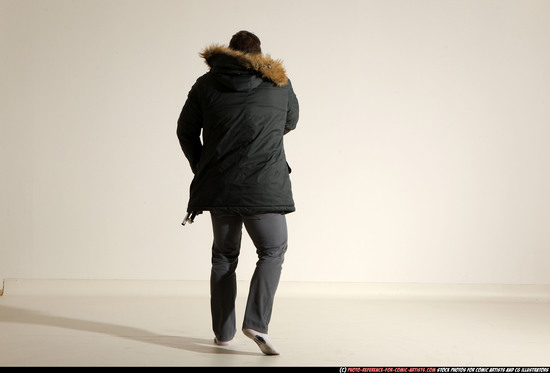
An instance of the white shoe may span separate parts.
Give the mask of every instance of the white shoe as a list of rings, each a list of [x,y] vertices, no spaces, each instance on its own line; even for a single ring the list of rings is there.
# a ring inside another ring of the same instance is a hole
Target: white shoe
[[[216,337],[214,339],[214,343],[220,346],[227,346],[231,344],[232,340],[228,341],[219,341]]]
[[[243,333],[257,344],[261,350],[265,355],[279,355],[279,353],[272,344],[267,334],[261,333],[252,329],[243,329]]]

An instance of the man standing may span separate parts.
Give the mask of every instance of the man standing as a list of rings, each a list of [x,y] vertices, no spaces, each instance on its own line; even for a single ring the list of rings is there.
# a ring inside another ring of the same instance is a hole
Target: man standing
[[[281,62],[262,54],[259,37],[247,31],[240,31],[233,36],[228,47],[217,45],[210,46],[200,54],[211,70],[197,79],[189,93],[178,120],[177,137],[194,174],[187,211],[192,217],[205,211],[210,211],[213,229],[212,262],[210,282],[212,324],[216,344],[228,345],[236,333],[235,303],[237,288],[235,272],[240,251],[243,223],[257,250],[258,260],[251,281],[242,328],[244,334],[256,342],[265,355],[279,355],[268,336],[268,326],[270,321],[275,293],[278,286],[287,245],[287,228],[285,214],[295,211],[289,174],[291,170],[286,160],[282,137],[297,126],[299,108],[298,101]]]

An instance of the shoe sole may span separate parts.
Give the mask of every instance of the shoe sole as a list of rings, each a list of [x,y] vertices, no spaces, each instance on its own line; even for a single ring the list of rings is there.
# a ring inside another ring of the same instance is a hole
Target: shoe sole
[[[248,329],[244,329],[243,332],[246,336],[253,340],[259,347],[262,352],[266,355],[279,355],[279,352],[271,348],[261,336]]]

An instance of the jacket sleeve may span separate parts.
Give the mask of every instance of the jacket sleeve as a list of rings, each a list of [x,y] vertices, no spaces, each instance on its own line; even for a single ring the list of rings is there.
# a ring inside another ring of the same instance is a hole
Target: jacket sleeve
[[[186,101],[180,114],[177,124],[177,135],[181,148],[191,167],[192,172],[196,174],[202,151],[202,145],[200,137],[202,126],[202,116],[199,91],[197,82],[189,92],[189,93]]]
[[[299,105],[298,100],[293,90],[291,82],[290,83],[290,79],[288,83],[289,87],[289,98],[287,110],[287,116],[284,134],[286,134],[291,131],[295,129],[299,118]]]

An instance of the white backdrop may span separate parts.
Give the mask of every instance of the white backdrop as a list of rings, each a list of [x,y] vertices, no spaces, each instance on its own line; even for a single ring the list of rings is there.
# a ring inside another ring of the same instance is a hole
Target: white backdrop
[[[281,0],[269,3],[244,0],[0,0],[0,95],[1,145],[0,279],[140,279],[205,280],[209,278],[211,234],[209,214],[202,214],[193,225],[181,227],[192,175],[175,136],[177,118],[191,85],[207,68],[197,54],[210,43],[228,43],[234,33],[244,28],[260,36],[264,53],[283,59],[302,107],[298,128],[287,136],[285,146],[291,167],[297,212],[288,216],[290,243],[281,281],[550,284],[550,1],[516,0],[401,0],[357,1]],[[253,270],[256,252],[245,234],[238,276],[246,281]]]

